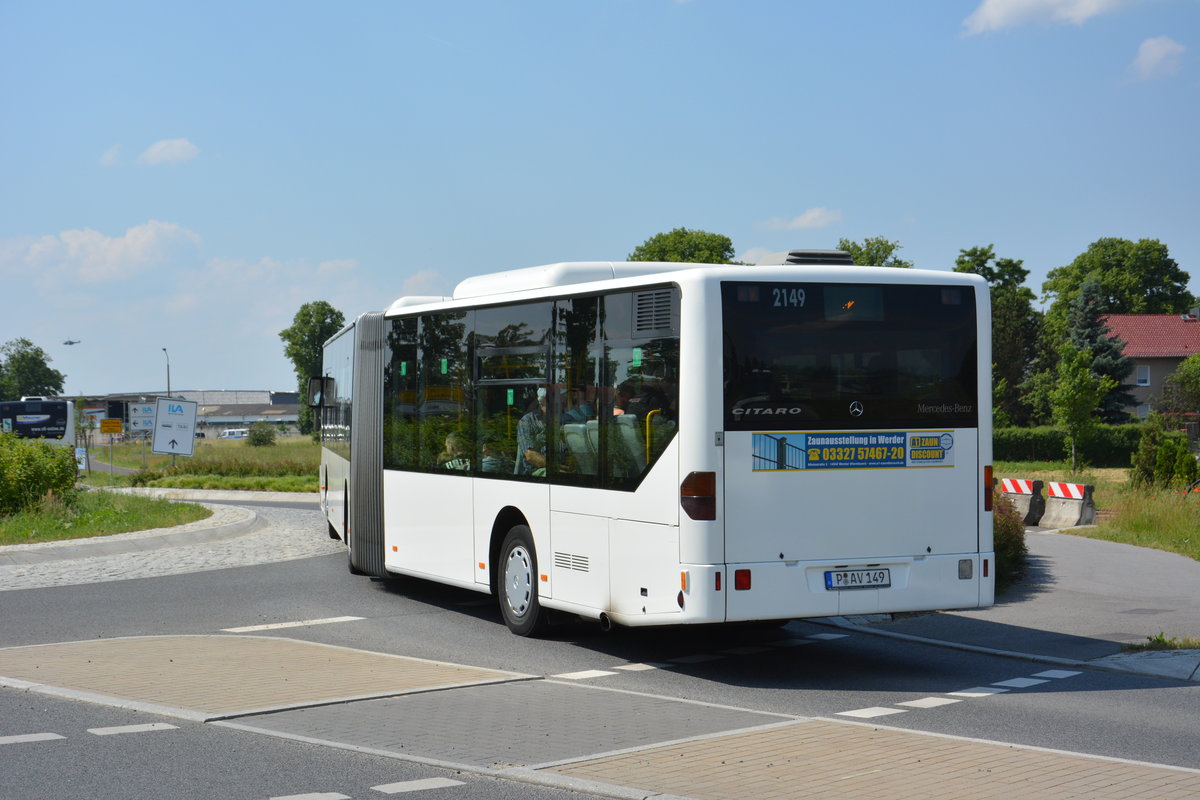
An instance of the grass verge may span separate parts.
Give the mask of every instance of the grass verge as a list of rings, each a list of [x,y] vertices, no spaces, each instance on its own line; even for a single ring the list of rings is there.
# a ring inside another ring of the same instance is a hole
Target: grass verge
[[[318,479],[315,473],[307,476],[244,476],[180,474],[164,476],[142,484],[148,486],[187,489],[232,490],[265,491],[301,493],[318,491]]]
[[[1200,638],[1191,637],[1177,638],[1167,636],[1161,632],[1155,636],[1148,637],[1145,643],[1126,644],[1124,650],[1134,652],[1157,651],[1187,650],[1200,649]]]
[[[0,545],[25,544],[86,538],[179,525],[203,519],[211,515],[209,510],[198,505],[98,491],[81,491],[68,498],[47,497],[37,508],[3,518],[0,528]]]

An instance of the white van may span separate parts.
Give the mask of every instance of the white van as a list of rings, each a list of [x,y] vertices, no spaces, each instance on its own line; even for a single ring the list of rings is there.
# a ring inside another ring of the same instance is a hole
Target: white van
[[[220,433],[218,437],[220,439],[240,439],[248,437],[250,431],[246,428],[239,428],[237,429],[228,429]]]

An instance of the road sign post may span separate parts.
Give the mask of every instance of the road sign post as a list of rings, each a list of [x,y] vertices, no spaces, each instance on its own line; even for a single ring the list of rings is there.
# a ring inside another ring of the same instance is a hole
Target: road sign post
[[[198,403],[194,401],[181,400],[159,397],[156,402],[156,410],[153,429],[152,452],[161,454],[194,456],[194,437]]]
[[[113,473],[113,449],[114,435],[123,433],[123,420],[120,418],[107,418],[100,420],[100,433],[109,435],[110,455],[110,477]]]

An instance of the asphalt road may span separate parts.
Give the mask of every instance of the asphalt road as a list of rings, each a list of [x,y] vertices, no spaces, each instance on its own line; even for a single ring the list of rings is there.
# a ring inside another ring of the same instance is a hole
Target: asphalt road
[[[256,633],[545,677],[600,688],[778,714],[863,720],[896,728],[1200,769],[1200,687],[1178,681],[1084,668],[1050,679],[1032,677],[1056,669],[1054,665],[880,637],[797,620],[782,628],[699,628],[602,632],[593,624],[566,620],[542,640],[511,636],[488,596],[410,579],[384,580],[349,576],[343,555],[334,554],[248,567],[0,593],[0,646],[10,647],[133,636],[219,634],[229,629],[349,616],[360,619]],[[1,689],[0,738],[48,732],[65,738],[0,745],[0,798],[77,797],[279,797],[318,791],[372,797],[373,787],[430,779],[459,781],[461,785],[410,784],[424,797],[567,797],[563,790],[489,779],[402,761],[95,705]],[[851,714],[1007,682],[1012,688],[1001,693],[974,693],[937,707],[914,706],[879,719]],[[162,722],[177,727],[103,737],[87,730]],[[304,519],[302,535],[324,536],[324,524],[310,507],[289,513]],[[658,667],[624,672],[630,663]]]

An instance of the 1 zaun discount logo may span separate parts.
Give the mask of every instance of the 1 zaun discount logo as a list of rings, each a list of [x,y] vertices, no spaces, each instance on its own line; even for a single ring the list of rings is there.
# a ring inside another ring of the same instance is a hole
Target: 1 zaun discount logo
[[[927,464],[938,463],[942,464],[947,463],[949,452],[953,446],[953,436],[948,433],[938,434],[918,434],[909,436],[909,457],[910,463]]]

